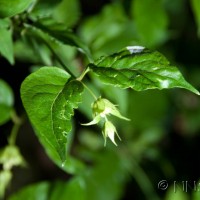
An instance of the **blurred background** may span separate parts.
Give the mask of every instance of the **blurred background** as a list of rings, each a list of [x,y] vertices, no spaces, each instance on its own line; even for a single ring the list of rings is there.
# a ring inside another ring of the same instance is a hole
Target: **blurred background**
[[[17,115],[24,118],[17,135],[16,142],[26,163],[26,167],[16,167],[12,169],[12,179],[6,191],[5,199],[31,199],[81,199],[102,200],[127,200],[131,199],[146,200],[154,199],[177,200],[200,200],[200,159],[199,155],[200,135],[200,100],[198,96],[183,89],[175,89],[158,91],[152,90],[141,92],[130,90],[123,90],[103,85],[91,75],[87,77],[88,84],[96,94],[100,94],[118,105],[121,113],[132,120],[131,122],[121,121],[113,118],[115,124],[122,141],[117,141],[118,147],[114,146],[109,140],[105,148],[101,130],[98,126],[86,127],[80,126],[80,123],[91,120],[92,113],[87,111],[93,101],[86,91],[80,109],[76,111],[73,123],[75,128],[73,128],[70,154],[81,163],[79,168],[82,173],[77,173],[77,168],[70,163],[70,169],[68,174],[52,162],[39,142],[29,121],[26,116],[20,97],[20,86],[25,77],[40,67],[46,65],[60,65],[55,60],[52,54],[46,46],[36,39],[32,41],[27,38],[22,40],[17,31],[12,34],[15,60],[12,65],[5,57],[0,56],[0,79],[4,80],[7,88],[13,95],[13,105]],[[138,45],[157,50],[166,56],[172,64],[178,67],[187,81],[200,90],[200,6],[199,0],[114,0],[110,1],[72,0],[52,1],[40,0],[33,11],[33,16],[47,15],[52,17],[56,21],[63,24],[75,32],[78,36],[90,49],[94,58],[113,53],[127,46]],[[78,75],[89,62],[74,47],[54,44],[53,48],[64,62]],[[8,139],[14,125],[10,118],[1,116],[0,137],[0,143],[1,149],[8,144]],[[3,113],[0,105],[0,116]]]

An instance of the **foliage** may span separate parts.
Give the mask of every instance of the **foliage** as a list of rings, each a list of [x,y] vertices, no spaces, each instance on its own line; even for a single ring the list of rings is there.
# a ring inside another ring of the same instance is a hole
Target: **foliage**
[[[123,198],[127,183],[131,180],[130,175],[133,177],[142,192],[143,196],[138,195],[138,199],[142,198],[159,200],[162,196],[156,190],[155,185],[146,171],[140,165],[144,155],[158,163],[163,162],[170,167],[163,167],[162,174],[173,176],[173,168],[168,160],[162,159],[157,144],[164,138],[166,130],[161,122],[165,115],[172,116],[167,111],[170,107],[169,99],[174,95],[165,91],[155,91],[151,89],[159,90],[177,88],[187,89],[182,93],[190,95],[197,101],[200,94],[184,77],[176,65],[171,63],[163,54],[173,58],[173,52],[164,47],[173,38],[169,30],[170,18],[174,13],[169,1],[153,0],[140,0],[116,1],[109,3],[104,3],[102,10],[87,18],[83,13],[81,19],[81,1],[76,0],[48,1],[36,1],[30,0],[22,1],[0,0],[0,55],[16,68],[23,62],[28,68],[29,72],[21,84],[20,95],[24,110],[19,112],[17,107],[14,103],[14,96],[12,90],[6,81],[0,78],[0,125],[6,125],[11,120],[13,124],[8,140],[8,144],[1,150],[0,161],[2,168],[0,175],[0,198],[4,196],[13,176],[12,169],[16,166],[27,166],[19,149],[16,145],[16,139],[21,126],[27,122],[26,117],[22,113],[26,113],[37,137],[51,161],[65,173],[74,175],[70,180],[41,182],[25,187],[11,195],[6,194],[10,200],[25,199],[77,199],[81,200],[92,199],[101,200],[105,199],[114,200]],[[166,199],[187,199],[188,195],[181,192],[174,197],[173,190],[169,189],[164,195]],[[199,2],[194,0],[191,3],[197,26],[199,26]],[[102,131],[105,147],[98,133]],[[196,130],[200,128],[197,120],[195,124]],[[115,142],[115,133],[121,141]],[[106,141],[108,137],[116,146]],[[163,53],[152,49],[160,48]],[[192,194],[194,200],[199,198]],[[183,94],[176,89],[177,94]],[[160,168],[164,166],[160,163]],[[154,180],[158,178],[159,173]],[[88,119],[92,120],[87,123]]]

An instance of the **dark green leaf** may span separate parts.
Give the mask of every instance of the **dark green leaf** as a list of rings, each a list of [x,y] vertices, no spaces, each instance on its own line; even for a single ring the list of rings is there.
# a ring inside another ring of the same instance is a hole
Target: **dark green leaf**
[[[34,35],[41,38],[47,42],[49,41],[47,40],[55,40],[60,43],[63,44],[73,46],[77,48],[80,51],[84,53],[88,56],[89,60],[92,57],[90,51],[86,45],[71,31],[69,30],[64,26],[60,24],[55,23],[54,21],[50,19],[46,19],[41,22],[37,22],[32,25],[27,25],[27,30],[31,32]]]
[[[195,19],[198,29],[198,34],[200,38],[200,1],[198,0],[191,0],[191,4],[193,11],[193,12]]]
[[[20,200],[24,199],[29,200],[64,200],[68,199],[73,200],[86,200],[86,192],[84,186],[84,181],[81,177],[76,177],[66,183],[64,182],[51,182],[53,183],[47,182],[43,182],[35,184],[29,186],[24,188],[10,197],[9,200]]]
[[[10,197],[9,200],[20,200],[24,199],[29,200],[47,200],[48,198],[48,193],[50,189],[50,184],[47,182],[43,182],[41,183],[35,184],[24,188]]]
[[[184,88],[193,92],[199,95],[199,93],[193,86],[186,82],[179,70],[175,67],[171,65],[167,59],[160,53],[156,51],[151,51],[139,46],[133,46],[112,55],[106,57],[102,57],[93,64],[89,64],[89,66],[95,74],[99,77],[102,82],[118,87],[125,88],[131,88],[137,91],[141,91],[149,89],[159,89],[179,87],[180,88]]]
[[[139,37],[141,41],[140,42],[149,47],[155,46],[165,41],[167,37],[167,32],[168,20],[167,15],[162,5],[162,0],[133,0],[132,3],[132,8],[131,10],[132,14],[138,33]]]
[[[0,125],[4,123],[8,120],[10,119],[11,115],[11,113],[13,105],[14,98],[13,93],[11,89],[7,83],[0,79],[0,114],[1,112],[0,117]]]
[[[63,165],[66,160],[66,147],[68,134],[71,130],[71,116],[74,114],[72,109],[77,108],[78,104],[81,100],[81,95],[83,91],[83,85],[78,81],[72,81],[68,82],[70,75],[63,70],[58,68],[52,67],[44,67],[27,77],[22,84],[21,91],[21,97],[25,108],[32,123],[36,130],[38,136],[40,140],[46,149],[46,150],[51,152],[53,158],[59,157],[63,163]]]
[[[14,57],[13,44],[12,35],[12,31],[9,26],[10,26],[10,22],[6,19],[7,20],[1,19],[0,20],[0,54],[6,58],[11,64],[14,64]]]
[[[118,155],[117,155],[115,151],[110,151],[100,152],[100,154],[95,154],[95,165],[91,170],[90,168],[90,172],[86,174],[86,186],[88,198],[86,199],[105,200],[112,200],[121,199],[120,197],[122,196],[123,192],[124,186],[127,180],[127,173],[126,164],[122,158]]]
[[[28,8],[33,1],[34,3],[34,0],[13,0],[15,1],[11,0],[0,0],[0,18],[9,17],[10,17],[22,12]]]

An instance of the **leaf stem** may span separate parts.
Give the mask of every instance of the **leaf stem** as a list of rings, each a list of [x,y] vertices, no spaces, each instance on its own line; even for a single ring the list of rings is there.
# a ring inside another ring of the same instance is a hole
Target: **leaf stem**
[[[96,101],[97,99],[97,97],[96,96],[89,87],[82,82],[81,82],[83,85],[93,97]]]
[[[82,80],[86,74],[90,71],[90,68],[88,66],[77,79],[78,81],[82,81]]]
[[[12,129],[11,131],[10,138],[9,136],[8,141],[9,145],[15,145],[17,135],[19,131],[19,129],[23,122],[23,119],[18,116],[17,115],[15,110],[13,110],[11,114],[11,118],[14,124]]]

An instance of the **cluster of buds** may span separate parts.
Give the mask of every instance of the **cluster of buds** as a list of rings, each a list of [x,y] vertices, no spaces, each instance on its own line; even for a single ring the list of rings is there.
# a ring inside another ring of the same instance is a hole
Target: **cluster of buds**
[[[88,125],[86,126],[97,124],[101,121],[103,121],[104,125],[103,124],[103,129],[102,133],[104,138],[104,145],[106,145],[106,140],[108,136],[112,142],[117,146],[116,142],[115,141],[115,133],[120,140],[121,140],[117,132],[116,128],[112,123],[112,122],[108,120],[108,116],[111,115],[115,116],[124,120],[129,120],[129,119],[121,115],[121,114],[114,104],[112,104],[109,100],[99,97],[91,106],[92,108],[94,119],[90,122],[82,125]]]

